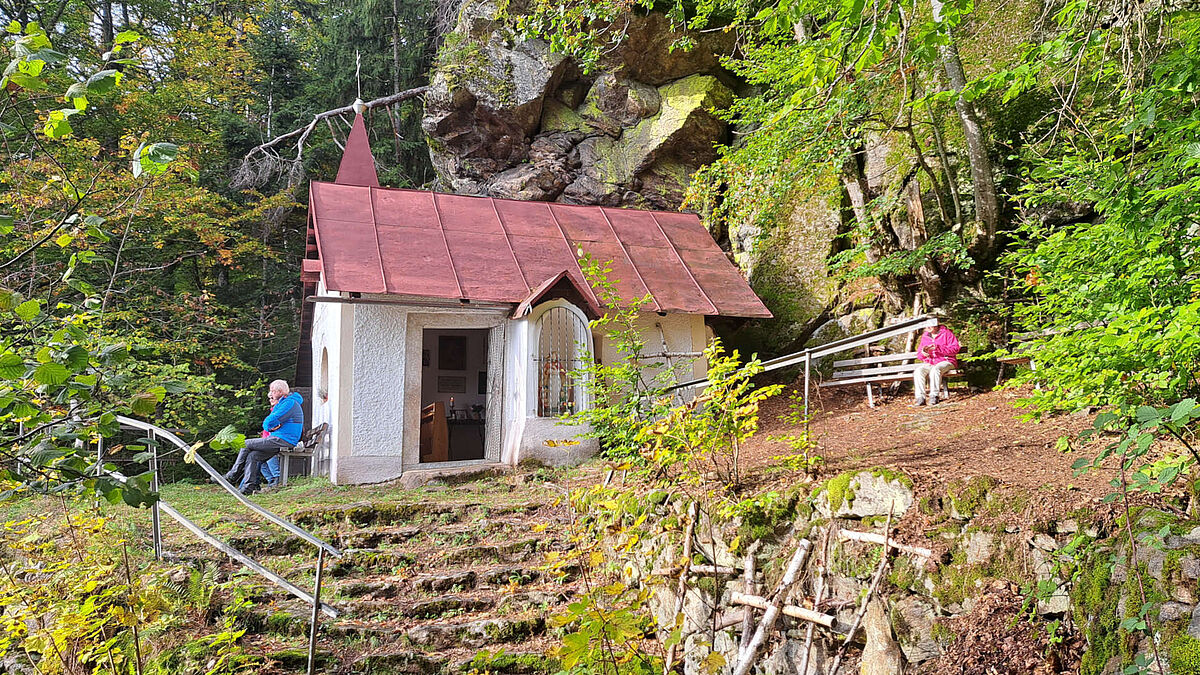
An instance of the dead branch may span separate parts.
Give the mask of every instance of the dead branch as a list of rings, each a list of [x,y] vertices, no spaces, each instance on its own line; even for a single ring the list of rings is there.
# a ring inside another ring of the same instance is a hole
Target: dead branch
[[[680,621],[679,617],[683,609],[687,588],[687,580],[690,569],[690,562],[692,554],[693,536],[695,525],[698,518],[698,504],[694,502],[689,507],[689,520],[685,530],[682,562],[678,585],[676,602],[672,616],[676,624],[680,625],[682,631],[682,625],[686,621]],[[668,649],[663,670],[664,675],[668,675],[672,670],[677,649],[678,641],[674,641]]]
[[[349,113],[355,112],[355,103],[338,108],[317,113],[308,124],[278,136],[249,150],[231,179],[231,186],[237,189],[262,186],[285,165],[291,164],[289,175],[289,187],[297,184],[302,174],[302,159],[305,142],[317,125],[323,120]],[[364,110],[391,106],[421,96],[429,90],[428,85],[410,89],[360,104]],[[295,159],[287,160],[283,159],[276,150],[277,146],[292,139],[297,139],[294,145],[296,153]]]
[[[784,615],[828,628],[832,628],[837,617],[795,605],[779,605],[778,612]],[[743,605],[754,609],[767,610],[775,605],[768,599],[761,596],[732,591],[731,602],[737,605]]]
[[[747,594],[757,594],[758,590],[755,581],[756,553],[762,542],[757,539],[748,549],[745,556],[745,571],[743,581],[743,591]],[[741,641],[739,651],[745,651],[749,646],[753,631],[753,612],[748,607],[744,612]]]
[[[864,617],[871,599],[888,565],[891,548],[889,538],[892,519],[892,515],[890,511],[884,528],[883,543],[883,548],[880,561],[876,569],[866,594],[842,645],[840,646],[828,675],[836,675],[846,651],[849,647]]]
[[[821,560],[818,566],[818,575],[815,581],[813,609],[819,611],[827,589],[825,579],[829,557],[829,548],[834,532],[837,528],[836,524],[831,524],[824,534]],[[815,625],[811,623],[807,626],[803,658],[799,672],[807,675],[811,651],[815,633]]]
[[[688,575],[710,575],[735,576],[739,574],[739,570],[734,567],[706,564],[694,564],[688,567]],[[682,565],[677,565],[672,567],[655,568],[651,571],[651,575],[656,576],[677,576],[682,570]]]
[[[753,666],[759,651],[766,640],[766,636],[774,627],[786,598],[787,593],[797,580],[798,574],[812,545],[807,539],[802,539],[799,544],[788,566],[773,595],[770,603],[765,607],[763,616],[747,649],[741,651],[738,664],[732,675],[747,675]]]
[[[866,543],[873,543],[887,546],[918,558],[927,560],[932,559],[933,553],[931,549],[902,544],[889,539],[883,535],[872,533],[849,530],[840,530],[838,537],[844,541],[854,541]]]

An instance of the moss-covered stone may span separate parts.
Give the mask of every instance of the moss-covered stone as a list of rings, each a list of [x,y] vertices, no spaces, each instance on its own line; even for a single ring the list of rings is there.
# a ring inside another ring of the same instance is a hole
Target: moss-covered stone
[[[1169,646],[1169,662],[1172,675],[1200,675],[1200,641],[1184,633],[1183,633],[1176,636]]]
[[[975,515],[988,498],[989,494],[999,483],[997,479],[987,476],[977,476],[969,479],[951,481],[947,486],[947,495],[951,508],[951,517],[965,521]]]
[[[817,504],[824,514],[836,517],[850,517],[864,519],[891,516],[896,519],[902,516],[913,503],[912,480],[903,474],[886,468],[876,468],[868,471],[854,471],[843,473],[828,480],[818,492]]]
[[[471,673],[490,673],[518,675],[532,675],[544,673],[552,673],[559,670],[559,665],[557,660],[539,653],[520,653],[492,652],[484,650],[478,653],[460,668],[460,672]]]

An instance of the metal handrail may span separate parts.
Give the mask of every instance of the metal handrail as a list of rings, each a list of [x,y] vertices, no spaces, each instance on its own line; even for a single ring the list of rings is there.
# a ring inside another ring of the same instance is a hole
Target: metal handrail
[[[343,552],[274,513],[250,501],[219,474],[199,455],[191,451],[191,447],[171,432],[155,425],[119,415],[117,419],[122,427],[137,429],[147,432],[151,441],[151,454],[152,490],[158,491],[158,464],[157,439],[161,436],[185,452],[220,485],[248,508],[293,534],[318,547],[318,556],[314,592],[310,595],[235,548],[215,537],[206,530],[185,517],[166,502],[158,499],[152,506],[152,521],[155,558],[161,558],[162,552],[161,544],[160,509],[199,538],[238,561],[251,570],[280,586],[299,599],[312,605],[309,637],[307,673],[313,675],[315,667],[315,648],[319,614],[323,613],[332,618],[338,618],[339,611],[320,600],[326,552],[341,558]],[[103,438],[97,442],[98,470],[103,471]],[[118,472],[106,471],[123,481],[128,479]]]
[[[762,363],[764,373],[800,364],[804,364],[804,417],[808,418],[811,371],[811,361],[834,354],[931,327],[938,324],[938,318],[927,315],[922,315],[867,332],[771,359]],[[665,390],[665,393],[681,390],[708,386],[710,382],[706,377],[675,385]]]
[[[343,556],[343,552],[296,525],[248,499],[198,454],[192,454],[194,461],[198,465],[227,492],[248,508],[286,530],[313,545],[324,550],[336,558]],[[186,452],[190,451],[190,446],[172,433],[155,425],[118,415],[118,420],[122,425],[148,431],[164,438]]]
[[[807,362],[844,351],[937,325],[938,321],[936,317],[923,315],[911,319],[853,336],[771,359],[762,363],[764,373]],[[674,385],[664,391],[669,392],[683,389],[707,386],[710,382],[706,377]]]

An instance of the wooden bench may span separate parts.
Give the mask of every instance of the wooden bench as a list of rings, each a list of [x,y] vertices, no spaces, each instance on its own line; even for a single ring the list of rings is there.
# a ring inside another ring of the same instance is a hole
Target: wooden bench
[[[279,485],[282,487],[287,485],[290,471],[290,460],[294,458],[298,459],[305,458],[312,460],[315,450],[319,447],[322,440],[329,427],[328,423],[323,423],[306,431],[301,436],[300,441],[294,448],[279,451],[280,463],[280,470]]]
[[[444,402],[438,401],[422,408],[420,423],[419,461],[423,463],[428,462],[444,462],[449,460],[449,431]]]
[[[876,407],[873,389],[874,385],[892,382],[912,381],[916,369],[918,353],[916,351],[835,361],[833,365],[834,371],[830,380],[821,383],[819,387],[832,387],[865,384],[870,407]],[[956,367],[943,375],[942,390],[939,394],[939,398],[948,398],[949,392],[947,381],[953,378],[962,378],[964,374],[961,369]],[[958,353],[960,360],[966,353]]]

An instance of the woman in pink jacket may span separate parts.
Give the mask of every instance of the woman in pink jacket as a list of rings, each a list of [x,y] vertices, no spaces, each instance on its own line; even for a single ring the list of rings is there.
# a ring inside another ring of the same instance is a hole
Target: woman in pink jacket
[[[914,405],[919,406],[927,404],[935,405],[942,386],[942,378],[945,373],[958,366],[956,356],[961,350],[961,346],[957,338],[950,329],[938,324],[926,330],[922,335],[918,344],[918,364],[914,373],[914,386],[915,398]]]

